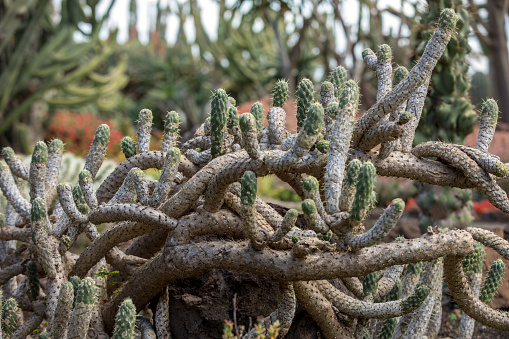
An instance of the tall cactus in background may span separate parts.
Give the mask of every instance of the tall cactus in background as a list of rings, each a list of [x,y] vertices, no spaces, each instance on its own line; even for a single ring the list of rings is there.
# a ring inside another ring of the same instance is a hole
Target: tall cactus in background
[[[469,14],[463,6],[461,0],[453,0],[445,1],[429,0],[427,9],[422,15],[416,39],[423,40],[417,47],[417,58],[422,55],[427,40],[431,37],[436,20],[445,7],[454,7],[458,14],[457,33],[452,38],[434,70],[430,82],[430,92],[424,103],[421,119],[415,135],[414,144],[429,140],[437,140],[463,144],[466,135],[473,131],[477,116],[471,103],[469,95],[471,86],[467,76],[468,64],[464,61],[471,49],[468,43],[468,36],[470,32]],[[421,192],[417,201],[422,212],[420,220],[421,230],[425,233],[428,225],[439,225],[445,227],[457,227],[462,228],[470,226],[473,219],[472,213],[473,207],[471,200],[471,193],[465,191],[446,189],[439,187],[424,184],[420,186]]]
[[[435,22],[444,8],[451,7],[457,11],[459,18],[457,25],[457,34],[452,38],[434,70],[430,82],[430,92],[425,102],[420,122],[415,137],[415,144],[429,140],[438,140],[456,143],[463,143],[466,136],[473,131],[477,116],[469,98],[470,84],[467,73],[468,69],[468,64],[465,60],[471,49],[468,42],[468,38],[470,31],[469,12],[462,6],[462,0],[451,0],[447,1],[429,0],[427,9],[422,14],[420,24],[416,28],[418,28],[417,39],[420,42],[416,50],[416,60],[422,55],[427,42],[433,34]]]

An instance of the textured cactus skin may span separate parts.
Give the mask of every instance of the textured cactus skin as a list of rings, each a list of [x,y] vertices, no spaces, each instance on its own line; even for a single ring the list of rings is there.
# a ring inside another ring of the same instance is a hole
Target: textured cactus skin
[[[255,203],[256,198],[257,186],[257,179],[255,173],[251,171],[246,171],[242,177],[241,186],[241,204],[251,206]]]
[[[213,94],[211,106],[211,152],[212,158],[218,157],[222,154],[222,150],[225,128],[227,120],[228,108],[228,97],[226,93],[223,89],[219,89]]]
[[[134,339],[134,332],[136,321],[136,309],[130,298],[128,298],[121,304],[116,316],[115,327],[112,339]]]
[[[478,273],[482,273],[482,267],[484,262],[485,254],[485,250],[484,245],[476,241],[474,243],[474,253],[470,254],[463,259],[463,267],[465,275],[469,276],[470,272]]]
[[[73,307],[76,301],[77,294],[78,288],[81,283],[81,279],[77,276],[72,276],[69,280],[70,284],[71,282],[73,286],[74,299],[73,297]]]
[[[427,297],[429,293],[429,288],[425,286],[420,286],[415,289],[415,290],[410,297],[406,299],[403,305],[404,310],[409,312],[419,307],[422,303]]]
[[[127,136],[123,138],[121,142],[122,150],[126,159],[127,159],[135,155],[136,155],[136,146],[135,142],[131,137]]]
[[[273,91],[273,107],[283,107],[288,97],[288,85],[287,81],[282,79],[283,80],[278,80],[275,85]]]
[[[385,321],[378,337],[376,338],[383,339],[388,339],[392,338],[392,336],[396,327],[397,323],[397,319],[395,318],[390,318]]]
[[[359,221],[363,219],[362,211],[364,211],[368,209],[371,203],[371,199],[374,186],[374,182],[376,170],[372,163],[368,162],[361,165],[358,177],[356,188],[356,192],[349,219]]]
[[[37,269],[37,265],[35,261],[30,261],[26,263],[27,270],[27,274],[29,282],[30,289],[28,295],[29,293],[29,299],[32,301],[36,300],[39,295],[39,289],[40,289],[38,273]]]
[[[488,275],[484,282],[480,293],[479,298],[482,302],[487,303],[491,302],[492,299],[499,288],[501,284],[505,271],[505,265],[501,259],[497,259],[497,260],[493,262],[488,273]]]
[[[363,282],[364,297],[371,295],[374,298],[378,285],[378,284],[380,277],[380,272],[377,271],[369,274],[364,277]]]
[[[12,298],[10,298],[5,301],[3,305],[2,316],[2,331],[5,338],[9,339],[16,328],[18,320],[17,319],[18,310],[19,310],[17,302]]]
[[[77,339],[85,337],[87,332],[92,315],[92,309],[96,299],[96,288],[95,283],[92,278],[88,277],[83,279],[78,287],[77,291],[75,304],[69,326],[68,335],[67,339]]]

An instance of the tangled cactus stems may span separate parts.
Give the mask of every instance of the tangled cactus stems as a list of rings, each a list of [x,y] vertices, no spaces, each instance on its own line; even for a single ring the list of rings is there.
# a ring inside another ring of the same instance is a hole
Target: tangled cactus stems
[[[408,149],[388,146],[384,155],[367,146],[413,138],[416,100],[425,95],[429,76],[454,33],[455,15],[451,10],[443,12],[438,26],[418,62],[410,72],[398,71],[396,81],[384,73],[382,97],[358,119],[359,87],[353,80],[347,80],[342,68],[334,70],[324,87],[331,100],[326,107],[312,101],[312,83],[302,81],[300,130],[295,135],[286,130],[284,108],[272,106],[267,128],[262,128],[263,107],[256,103],[250,113],[241,112],[238,123],[242,135],[234,135],[236,122],[228,119],[228,109],[234,106],[224,90],[217,90],[213,95],[210,121],[203,124],[194,137],[178,149],[175,143],[176,113],[170,115],[161,150],[150,150],[150,144],[139,141],[150,134],[148,120],[140,120],[137,152],[126,151],[127,158],[94,190],[93,181],[103,161],[109,138],[109,127],[99,126],[78,182],[57,186],[47,185],[41,172],[58,167],[58,155],[51,162],[51,149],[45,161],[44,143],[39,143],[30,166],[26,166],[7,148],[2,152],[6,162],[0,162],[0,188],[9,202],[0,236],[1,241],[15,241],[17,248],[0,246],[3,288],[11,291],[18,275],[28,275],[24,265],[26,259],[32,257],[40,265],[41,295],[30,302],[24,299],[19,307],[36,315],[20,324],[5,320],[13,306],[5,306],[3,328],[21,333],[40,320],[48,321],[52,338],[83,338],[91,325],[94,331],[110,336],[115,332],[115,319],[118,312],[117,329],[132,325],[133,309],[142,310],[148,305],[158,305],[153,319],[147,311],[137,320],[144,333],[168,333],[176,316],[167,305],[168,293],[179,280],[192,278],[212,270],[228,270],[243,275],[249,273],[277,280],[282,291],[262,324],[272,324],[279,319],[282,331],[291,335],[297,301],[316,322],[325,338],[351,338],[364,336],[370,328],[375,328],[382,338],[393,334],[418,333],[423,328],[436,328],[435,307],[439,307],[441,279],[432,279],[433,267],[442,267],[451,295],[467,316],[478,322],[509,331],[509,315],[490,308],[485,302],[497,287],[504,269],[496,262],[485,280],[485,291],[477,298],[463,271],[478,272],[478,266],[469,263],[481,245],[492,248],[505,258],[509,259],[509,243],[489,231],[473,228],[438,233],[432,228],[421,238],[383,243],[383,239],[403,214],[404,202],[396,198],[367,232],[364,223],[374,203],[373,183],[376,175],[411,179],[432,185],[463,189],[478,188],[499,209],[509,213],[509,201],[492,174],[500,159],[484,150],[441,142],[423,143]],[[303,200],[304,221],[294,209],[281,214],[257,195],[257,179],[273,174],[290,185]],[[368,67],[378,71],[389,68],[389,49],[383,45],[377,53],[366,51],[364,58]],[[118,271],[122,286],[95,296],[98,287],[108,285],[100,271],[107,266],[109,272]],[[69,246],[83,233],[91,242],[79,255],[69,251]],[[283,81],[276,84],[273,104],[282,106],[288,95]],[[393,141],[375,130],[404,126],[405,133]],[[28,180],[33,197],[26,199],[16,184]],[[150,169],[163,170],[158,180],[148,180],[143,173]],[[59,196],[56,206],[47,202],[48,190]],[[413,101],[413,109],[401,110],[402,104]],[[344,284],[334,286],[327,281],[340,278]],[[120,307],[130,297],[132,305]],[[97,226],[108,223],[110,228]]]

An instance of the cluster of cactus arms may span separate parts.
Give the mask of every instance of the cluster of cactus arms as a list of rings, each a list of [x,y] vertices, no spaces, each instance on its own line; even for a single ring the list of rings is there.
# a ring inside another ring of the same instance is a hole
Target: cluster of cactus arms
[[[425,183],[462,189],[477,188],[500,210],[509,213],[509,199],[496,180],[507,176],[507,166],[488,151],[498,111],[494,100],[487,100],[482,108],[481,129],[476,149],[443,142],[427,142],[411,147],[432,71],[456,30],[457,14],[445,8],[419,62],[408,72],[397,72],[399,79],[393,79],[390,48],[382,44],[376,54],[368,49],[363,55],[368,67],[377,72],[379,86],[378,101],[356,121],[360,90],[354,81],[348,80],[340,66],[321,87],[320,99],[316,102],[308,79],[298,86],[299,131],[292,135],[286,128],[286,113],[282,107],[289,93],[285,80],[276,83],[273,105],[267,112],[268,127],[258,124],[264,107],[256,103],[251,111],[236,117],[235,102],[222,88],[213,93],[211,115],[191,139],[177,148],[178,114],[168,113],[162,151],[150,149],[151,111],[144,108],[139,114],[137,142],[127,137],[122,144],[127,159],[115,168],[96,190],[93,183],[104,159],[109,140],[109,127],[99,126],[84,165],[76,182],[57,184],[63,145],[57,140],[36,143],[30,166],[25,166],[10,149],[3,149],[0,165],[0,187],[9,202],[0,228],[0,283],[3,287],[2,331],[6,337],[23,338],[41,326],[45,338],[83,338],[89,330],[107,337],[132,338],[134,325],[147,337],[170,338],[171,332],[168,285],[218,268],[270,277],[279,283],[278,307],[261,322],[265,330],[278,321],[279,336],[289,333],[298,302],[315,320],[325,338],[400,338],[436,338],[440,326],[441,288],[444,275],[452,297],[471,320],[465,332],[476,322],[509,331],[509,315],[487,306],[500,284],[505,266],[497,260],[483,283],[479,268],[483,246],[490,247],[509,260],[509,243],[491,232],[476,228],[446,231],[431,227],[421,238],[382,243],[403,213],[404,201],[395,198],[371,229],[365,230],[364,223],[376,201],[373,189],[376,175],[413,179]],[[301,198],[307,227],[296,227],[298,212],[292,208],[282,215],[257,196],[257,178],[273,174],[289,184]],[[69,250],[81,233],[90,239],[90,245],[78,255]],[[95,287],[108,285],[103,272],[119,271],[115,278],[120,285],[117,291]],[[22,196],[17,183],[27,181],[30,187],[29,199]],[[162,170],[158,180],[151,180],[144,171],[150,169]],[[247,330],[245,338],[254,338],[259,330]],[[153,314],[144,310],[149,304],[158,306]],[[97,226],[108,223],[110,227],[100,234]],[[373,149],[382,143],[381,151]]]

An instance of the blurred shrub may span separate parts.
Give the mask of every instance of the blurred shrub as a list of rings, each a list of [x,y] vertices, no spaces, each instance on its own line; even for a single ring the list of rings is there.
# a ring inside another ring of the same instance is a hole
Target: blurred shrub
[[[292,189],[287,184],[273,176],[266,176],[262,178],[258,178],[258,189],[257,193],[258,195],[278,200],[285,201],[300,202],[301,200],[297,193]]]
[[[79,113],[71,111],[62,110],[54,114],[51,119],[48,129],[48,139],[52,139],[57,138],[62,140],[66,146],[66,150],[80,156],[86,154],[90,147],[97,127],[101,124],[107,124],[110,128],[110,141],[107,154],[110,156],[116,156],[121,150],[120,144],[124,135],[116,129],[113,121],[108,119],[103,118],[90,113]]]

